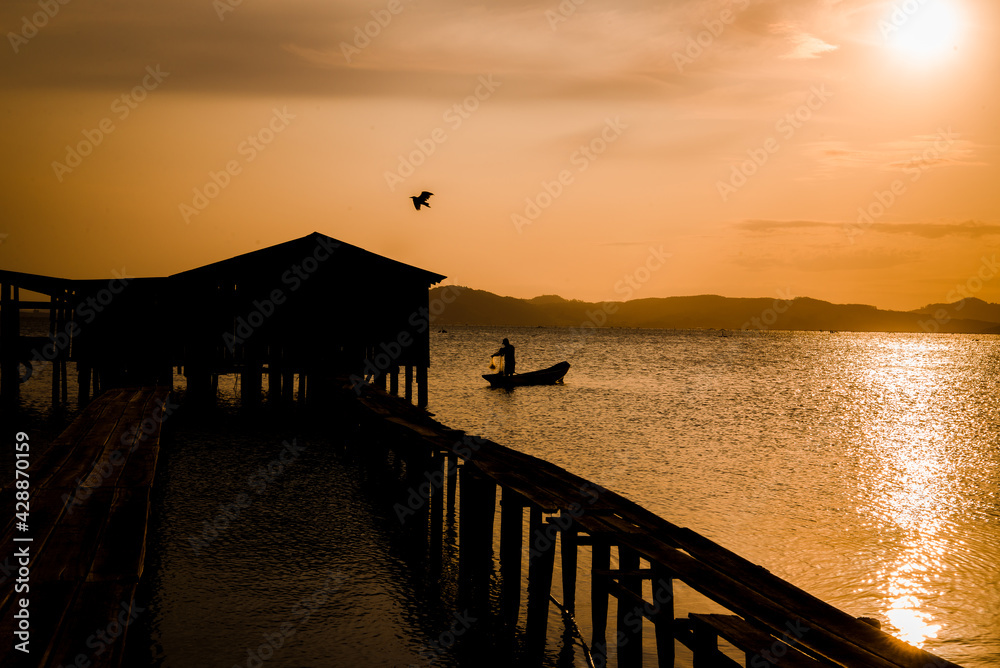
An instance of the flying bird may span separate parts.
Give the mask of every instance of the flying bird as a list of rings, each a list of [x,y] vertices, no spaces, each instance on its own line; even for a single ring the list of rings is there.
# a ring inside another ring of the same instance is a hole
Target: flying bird
[[[430,205],[428,203],[428,198],[434,194],[428,191],[424,191],[418,196],[411,196],[410,198],[413,202],[414,208],[419,211],[421,206],[422,205],[430,209]]]

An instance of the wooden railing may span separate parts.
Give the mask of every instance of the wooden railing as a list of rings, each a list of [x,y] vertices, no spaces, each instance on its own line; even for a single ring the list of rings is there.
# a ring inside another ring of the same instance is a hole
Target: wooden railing
[[[618,667],[637,668],[643,665],[643,617],[652,622],[658,667],[674,666],[677,641],[691,649],[695,668],[706,666],[872,666],[882,668],[956,668],[956,664],[905,643],[811,595],[693,531],[675,525],[622,496],[548,462],[441,425],[420,409],[369,386],[344,388],[354,409],[349,419],[361,424],[365,434],[386,434],[414,489],[429,480],[441,480],[441,485],[427,484],[427,502],[406,510],[417,516],[409,519],[429,529],[430,540],[439,544],[443,515],[458,514],[459,582],[466,601],[474,605],[477,597],[487,596],[494,570],[494,519],[499,499],[499,569],[502,624],[518,625],[522,556],[527,538],[529,569],[525,629],[529,650],[539,655],[544,650],[555,554],[561,552],[563,608],[568,615],[575,614],[579,547],[590,546],[591,636],[588,647],[594,666],[607,664],[609,634],[616,651]],[[730,612],[726,614],[692,614],[675,617],[674,583],[681,582]],[[745,654],[742,664],[724,655],[717,646],[721,637]],[[607,626],[610,598],[617,599],[616,627],[610,635]],[[649,598],[643,597],[643,581],[651,581]],[[529,514],[527,537],[522,527],[525,508]],[[611,568],[612,549],[616,550],[618,568]]]

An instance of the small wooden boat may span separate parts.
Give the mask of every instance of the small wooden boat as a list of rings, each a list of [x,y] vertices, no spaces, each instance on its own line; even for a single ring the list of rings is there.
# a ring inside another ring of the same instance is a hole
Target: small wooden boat
[[[490,383],[491,387],[496,387],[506,388],[520,386],[554,384],[561,381],[570,367],[568,362],[563,361],[548,368],[510,376],[506,376],[499,374],[485,374],[481,376]]]

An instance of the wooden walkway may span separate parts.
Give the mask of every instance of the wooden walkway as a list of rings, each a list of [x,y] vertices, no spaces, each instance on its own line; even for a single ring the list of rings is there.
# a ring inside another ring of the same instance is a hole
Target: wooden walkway
[[[557,536],[562,560],[564,607],[574,612],[578,546],[591,545],[592,636],[589,647],[595,656],[607,654],[607,623],[610,597],[618,599],[617,628],[610,633],[611,645],[617,644],[618,667],[637,668],[642,665],[642,627],[635,620],[639,614],[653,622],[659,668],[675,665],[675,640],[692,649],[695,666],[823,666],[897,668],[958,668],[952,663],[916,648],[828,604],[689,529],[676,526],[631,501],[548,462],[442,426],[423,411],[365,385],[355,403],[360,407],[354,418],[368,428],[388,433],[415,484],[429,478],[429,471],[447,482],[450,509],[440,488],[433,491],[423,512],[433,541],[441,525],[440,513],[454,512],[454,498],[459,497],[460,580],[463,588],[474,590],[477,577],[492,578],[493,527],[496,500],[500,498],[500,583],[506,618],[516,624],[519,609],[524,507],[529,510],[529,584],[526,632],[539,651],[544,648],[548,601]],[[680,581],[729,610],[731,614],[695,614],[674,618],[673,581]],[[721,636],[745,653],[745,662],[735,663],[716,649]],[[643,580],[651,580],[652,601],[643,597]],[[619,568],[610,568],[611,548],[617,548]],[[478,577],[471,563],[483,563],[487,574]]]
[[[149,503],[169,389],[158,387],[110,390],[93,401],[44,453],[32,454],[29,467],[30,503],[27,532],[19,528],[10,513],[3,529],[3,545],[13,553],[27,546],[30,553],[29,592],[15,593],[16,574],[7,577],[0,586],[0,638],[5,639],[0,654],[0,666],[121,666],[128,626],[143,612],[133,599],[143,568]],[[20,598],[27,598],[30,628],[29,655],[15,649]],[[5,481],[2,498],[11,500],[4,509],[14,509],[14,481]],[[14,541],[29,536],[31,542]]]

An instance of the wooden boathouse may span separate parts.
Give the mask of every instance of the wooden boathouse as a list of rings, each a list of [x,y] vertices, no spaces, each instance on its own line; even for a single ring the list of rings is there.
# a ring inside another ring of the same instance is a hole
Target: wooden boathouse
[[[0,400],[16,399],[20,383],[30,382],[32,365],[52,363],[52,399],[67,399],[66,362],[76,362],[81,403],[105,389],[125,386],[172,385],[174,367],[183,371],[190,397],[213,397],[220,374],[240,374],[242,401],[252,404],[261,398],[265,376],[269,399],[291,399],[297,378],[300,400],[308,396],[318,401],[328,393],[333,377],[352,376],[385,385],[398,394],[401,368],[404,394],[410,400],[415,382],[417,404],[426,406],[429,353],[428,289],[446,277],[378,255],[318,233],[165,277],[137,278],[119,275],[100,280],[75,280],[0,270]],[[49,311],[48,337],[22,337],[19,316],[23,309]],[[22,290],[49,296],[49,301],[20,300]]]

